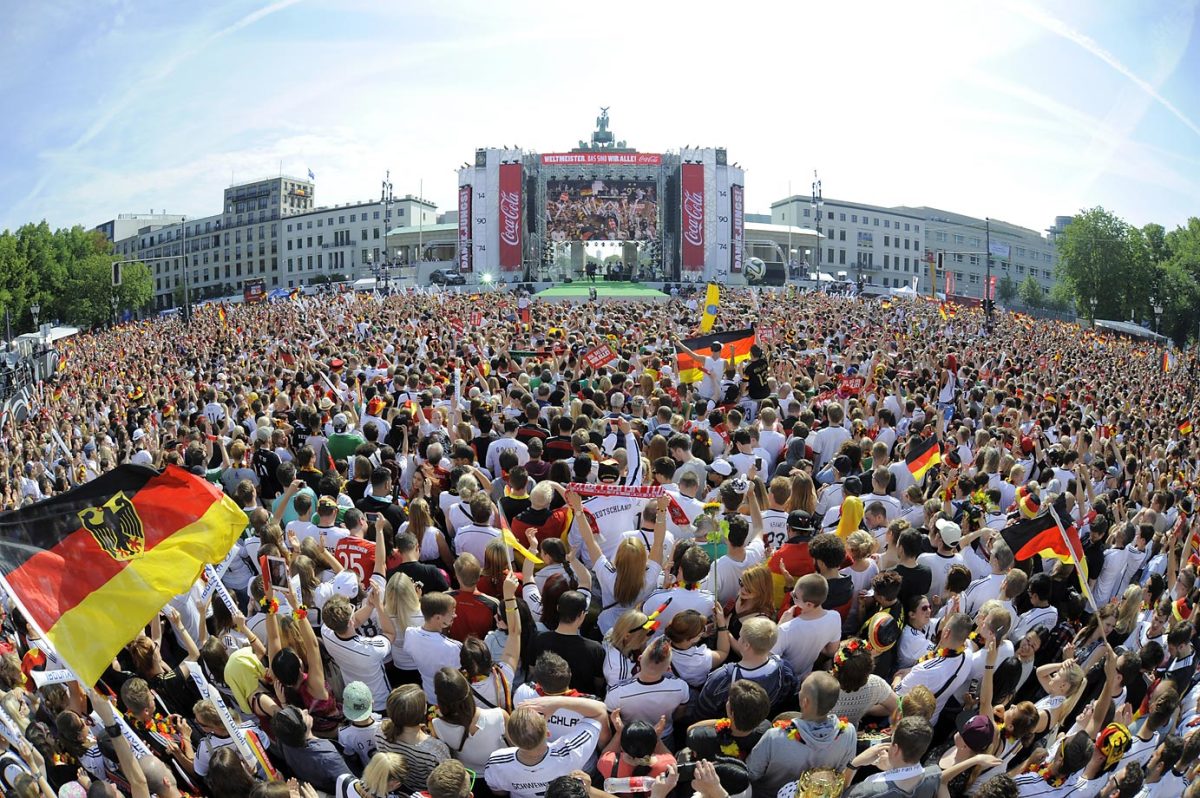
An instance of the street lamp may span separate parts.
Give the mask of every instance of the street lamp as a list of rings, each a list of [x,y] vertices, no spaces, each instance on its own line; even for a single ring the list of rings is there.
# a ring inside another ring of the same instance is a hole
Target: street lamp
[[[1152,307],[1155,317],[1155,333],[1160,333],[1159,329],[1164,308],[1160,301],[1155,300]]]
[[[1093,330],[1096,325],[1096,311],[1098,303],[1097,297],[1093,296],[1088,299],[1090,305],[1091,311],[1091,316]]]
[[[820,270],[821,248],[822,244],[821,239],[821,216],[823,203],[822,184],[817,175],[817,171],[814,169],[814,180],[812,184],[812,195],[811,204],[816,222],[816,254],[815,263],[816,271],[819,280]]]
[[[119,302],[118,296],[115,293],[110,296],[110,303],[112,311],[112,322],[115,327],[117,321],[117,314]]]

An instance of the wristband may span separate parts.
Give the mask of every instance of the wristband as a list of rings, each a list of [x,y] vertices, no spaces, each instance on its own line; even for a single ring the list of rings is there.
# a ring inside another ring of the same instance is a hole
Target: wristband
[[[720,633],[721,632],[726,632],[728,631],[728,627],[718,627],[720,626],[716,627],[716,632]]]
[[[112,725],[103,727],[105,732],[110,738],[115,738],[122,735],[121,727],[119,723],[113,723]]]
[[[308,615],[308,611],[305,605],[302,604],[292,612],[294,620],[302,620],[306,619]]]

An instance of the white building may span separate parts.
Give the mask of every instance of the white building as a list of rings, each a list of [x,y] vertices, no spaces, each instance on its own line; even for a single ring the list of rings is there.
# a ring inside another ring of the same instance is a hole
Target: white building
[[[943,251],[945,268],[950,281],[951,294],[984,299],[989,265],[985,260],[990,241],[991,251],[990,273],[997,288],[995,297],[999,298],[999,286],[1006,277],[1018,286],[1031,276],[1037,281],[1044,297],[1048,298],[1054,286],[1057,257],[1053,229],[1045,233],[994,219],[982,219],[939,209],[921,206],[901,208],[906,212],[922,217],[925,221],[926,248],[932,252]],[[946,276],[941,276],[938,291],[946,289]]]
[[[906,210],[823,198],[820,219],[815,216],[810,196],[795,195],[771,204],[772,223],[818,230],[823,242],[819,249],[810,245],[791,254],[800,263],[808,262],[808,271],[818,271],[853,281],[860,279],[866,284],[888,288],[912,285],[914,278],[918,278],[918,289],[928,289],[928,276],[923,265],[925,219]]]
[[[94,229],[102,233],[113,243],[135,235],[143,231],[156,230],[164,226],[180,223],[185,220],[185,216],[179,214],[155,213],[152,209],[151,213],[130,213],[120,214],[114,219],[98,225]]]
[[[306,284],[319,274],[342,275],[351,279],[370,275],[370,264],[380,263],[388,223],[384,216],[393,220],[392,226],[435,224],[436,205],[412,196],[392,199],[386,208],[378,201],[315,209],[313,181],[281,176],[238,184],[224,190],[222,213],[197,219],[178,216],[125,214],[96,228],[115,237],[113,251],[121,260],[142,260],[149,267],[154,285],[153,307],[163,309],[182,305],[185,289],[192,301],[240,293],[246,280],[263,279],[265,290]],[[121,236],[139,222],[135,233]]]

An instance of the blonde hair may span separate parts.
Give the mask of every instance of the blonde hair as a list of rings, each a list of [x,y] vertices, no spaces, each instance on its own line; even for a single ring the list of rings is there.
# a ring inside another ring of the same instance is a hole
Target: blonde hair
[[[363,771],[362,782],[366,789],[378,798],[386,798],[391,791],[391,782],[404,780],[407,770],[404,758],[399,753],[377,752],[372,757]]]
[[[529,706],[520,706],[513,711],[506,724],[506,735],[511,742],[519,748],[528,750],[535,748],[545,740],[547,732],[546,719]]]
[[[1132,632],[1143,604],[1144,598],[1144,592],[1142,587],[1132,583],[1126,589],[1118,606],[1117,619],[1115,631],[1121,632],[1127,635]]]
[[[876,551],[877,542],[872,534],[861,529],[850,534],[846,540],[846,547],[852,559],[856,561],[860,561],[867,558]]]
[[[484,561],[480,577],[498,581],[502,579],[504,572],[509,568],[508,553],[508,546],[502,538],[497,537],[487,544],[484,551]]]
[[[741,627],[740,641],[751,648],[754,652],[762,654],[770,651],[778,640],[778,627],[771,619],[760,617],[754,617],[745,621]]]
[[[810,476],[806,473],[801,473],[793,476],[791,480],[791,496],[788,506],[789,511],[798,509],[815,514],[817,501],[814,485]]]
[[[424,498],[418,497],[408,504],[408,521],[407,532],[417,540],[419,546],[427,529],[433,524],[430,508]]]
[[[645,641],[645,637],[639,635],[648,619],[647,615],[638,609],[634,608],[626,611],[620,616],[606,635],[605,640],[610,646],[618,651],[623,655],[628,656]]]
[[[622,539],[614,556],[613,566],[616,571],[613,593],[613,599],[618,605],[627,606],[637,602],[644,588],[648,556],[645,546],[640,537],[634,536]]]
[[[389,579],[385,587],[384,600],[384,609],[388,616],[400,624],[401,630],[409,625],[409,619],[420,611],[420,598],[417,592],[415,584],[406,574],[396,572]]]

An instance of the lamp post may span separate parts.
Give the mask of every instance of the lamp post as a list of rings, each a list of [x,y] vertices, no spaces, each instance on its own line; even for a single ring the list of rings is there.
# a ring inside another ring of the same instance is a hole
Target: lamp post
[[[1094,329],[1096,325],[1096,311],[1098,303],[1097,297],[1093,296],[1088,299],[1091,310],[1091,314],[1092,328]]]
[[[119,301],[118,296],[114,292],[110,297],[110,303],[112,311],[112,323],[115,328],[117,322],[117,316]]]
[[[31,316],[34,322],[35,328],[39,335],[39,343],[41,338],[39,323],[39,319],[41,308],[40,304],[35,302],[30,307]]]
[[[1152,307],[1155,317],[1155,332],[1156,334],[1160,332],[1161,317],[1164,309],[1161,301],[1155,300]]]
[[[811,204],[816,222],[816,251],[815,266],[818,280],[820,279],[821,241],[821,216],[823,203],[822,184],[820,180],[817,176],[817,171],[814,169],[814,180],[812,184],[812,193]]]

